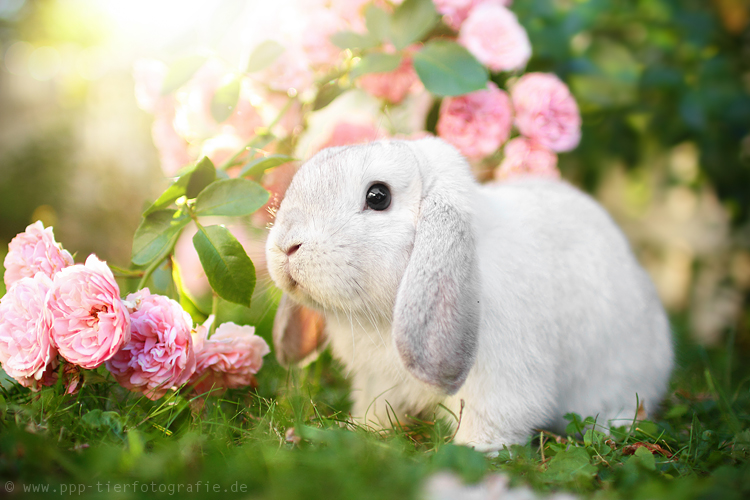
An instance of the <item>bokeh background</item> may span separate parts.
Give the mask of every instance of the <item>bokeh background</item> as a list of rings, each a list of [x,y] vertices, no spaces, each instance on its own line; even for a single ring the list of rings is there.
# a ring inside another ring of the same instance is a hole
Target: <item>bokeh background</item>
[[[675,323],[701,345],[723,345],[728,341],[741,353],[750,354],[750,115],[750,2],[741,0],[516,0],[512,6],[529,35],[534,52],[527,71],[552,71],[568,83],[579,104],[583,119],[583,140],[575,151],[559,156],[563,177],[596,196],[625,230],[641,260],[651,274]],[[141,58],[171,59],[188,51],[215,7],[214,2],[153,0],[0,0],[0,259],[12,237],[36,219],[54,227],[57,240],[81,257],[93,252],[111,263],[126,267],[142,209],[168,185],[150,134],[153,116],[138,108],[134,92],[133,64]],[[257,15],[295,16],[295,8],[257,3]],[[242,28],[224,25],[220,49],[231,55],[236,46],[231,35]],[[325,127],[325,115],[314,124]]]

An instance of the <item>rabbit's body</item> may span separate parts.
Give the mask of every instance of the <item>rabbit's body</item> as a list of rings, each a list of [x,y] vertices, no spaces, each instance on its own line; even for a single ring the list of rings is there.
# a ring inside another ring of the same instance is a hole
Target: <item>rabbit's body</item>
[[[481,187],[470,179],[465,165],[453,149],[434,139],[411,144],[415,156],[406,155],[401,142],[395,165],[357,179],[354,183],[389,182],[393,193],[393,214],[365,213],[362,227],[335,214],[330,222],[312,206],[313,217],[290,222],[281,206],[278,232],[269,238],[270,275],[298,301],[323,311],[333,351],[351,373],[354,417],[386,426],[396,417],[434,411],[439,402],[462,418],[455,440],[488,452],[525,439],[533,428],[562,427],[564,414],[599,415],[599,422],[620,418],[632,419],[637,411],[636,395],[647,411],[654,409],[665,390],[672,364],[672,348],[668,322],[651,282],[630,251],[627,241],[603,209],[591,198],[561,181],[528,179]],[[273,247],[287,249],[291,240],[303,242],[295,254],[319,245],[317,257],[330,252],[332,260],[287,256],[285,261]],[[439,192],[437,236],[430,239],[427,217],[432,199],[425,192]],[[368,246],[366,228],[391,241],[380,257]],[[416,155],[422,178],[404,175],[404,161],[413,163]],[[356,286],[346,293],[350,275],[337,267],[354,265]],[[313,227],[322,236],[319,243],[305,230],[297,232],[294,227]],[[461,258],[441,264],[438,256],[455,252]],[[340,224],[352,224],[350,235],[338,236]],[[300,289],[285,282],[285,272],[299,280]],[[458,208],[467,224],[454,221],[453,206]],[[329,289],[338,282],[343,290],[341,297]],[[332,280],[319,290],[314,278]],[[300,178],[300,191],[311,181]],[[300,208],[293,200],[288,213]],[[342,187],[360,192],[362,186]]]

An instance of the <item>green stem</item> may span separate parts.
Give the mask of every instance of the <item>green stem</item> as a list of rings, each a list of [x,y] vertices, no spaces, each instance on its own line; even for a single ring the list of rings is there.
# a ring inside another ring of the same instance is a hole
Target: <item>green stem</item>
[[[144,288],[147,282],[151,276],[165,260],[169,259],[173,253],[178,239],[182,232],[183,231],[179,231],[173,238],[170,244],[169,248],[163,255],[152,262],[146,269],[143,273],[143,275],[138,284],[137,289],[139,290]]]
[[[219,296],[215,293],[213,293],[212,304],[212,311],[211,313],[214,317],[214,319],[210,326],[208,334],[209,339],[215,331],[218,323],[217,319],[219,302]]]
[[[139,290],[144,288],[147,282],[153,273],[164,261],[171,252],[171,249],[166,255],[153,261],[149,266],[144,272],[142,277],[137,286],[138,291]]]
[[[139,278],[143,275],[143,271],[139,270],[133,270],[122,268],[118,266],[112,264],[108,264],[114,275],[118,277],[129,278]]]

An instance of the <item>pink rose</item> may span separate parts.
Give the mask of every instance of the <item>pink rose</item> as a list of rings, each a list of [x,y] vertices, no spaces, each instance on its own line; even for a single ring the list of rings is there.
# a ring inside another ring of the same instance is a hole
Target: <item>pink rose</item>
[[[150,399],[155,400],[161,397],[171,388],[180,386],[188,380],[195,370],[195,356],[191,334],[192,320],[177,302],[164,296],[154,295],[146,288],[128,296],[126,302],[132,305],[131,318],[131,339],[112,358],[107,361],[106,366],[120,384],[132,391],[141,392]]]
[[[239,326],[229,321],[220,325],[210,338],[206,338],[208,328],[200,327],[198,334],[202,339],[202,346],[196,354],[196,369],[192,381],[197,381],[196,391],[203,394],[214,388],[236,388],[252,385],[254,381],[254,376],[262,366],[263,357],[271,351],[264,339],[254,334],[254,328],[250,326]]]
[[[545,73],[528,73],[520,78],[511,89],[511,97],[516,114],[515,124],[521,134],[556,152],[570,151],[579,144],[581,133],[581,118],[577,104],[566,85],[556,75]]]
[[[302,49],[308,57],[312,68],[326,68],[335,65],[341,57],[341,49],[334,45],[330,40],[331,35],[344,30],[345,26],[343,20],[331,10],[323,7],[311,9],[305,16],[307,23],[301,34],[301,43]]]
[[[175,130],[173,124],[173,115],[166,115],[156,116],[152,126],[152,139],[157,149],[159,155],[160,163],[163,173],[167,176],[173,176],[181,169],[196,160],[189,153],[188,148],[188,144]]]
[[[176,103],[174,117],[174,128],[181,137],[191,143],[222,133],[237,135],[247,140],[255,134],[255,129],[263,124],[263,120],[251,102],[255,90],[251,81],[247,77],[240,80],[240,92],[237,103],[231,114],[225,121],[218,124],[212,115],[211,106],[216,91],[224,85],[232,81],[235,77],[223,63],[214,58],[205,63],[191,79],[175,93]]]
[[[312,88],[314,81],[312,70],[310,68],[311,62],[305,52],[300,47],[287,47],[285,51],[266,69],[260,72],[260,80],[267,83],[270,89],[275,91],[288,92],[292,90],[298,94],[303,93]]]
[[[477,6],[472,10],[460,29],[458,40],[476,59],[493,71],[510,71],[523,68],[531,56],[531,45],[525,30],[518,22],[516,15],[503,6],[493,2],[486,2]]]
[[[523,137],[518,137],[509,141],[504,148],[504,159],[495,173],[495,178],[501,180],[516,176],[525,175],[559,178],[561,174],[557,168],[557,155],[553,152],[533,141]]]
[[[40,272],[33,277],[25,277],[17,281],[0,301],[0,363],[7,374],[26,386],[38,387],[47,368],[56,359],[56,351],[50,340],[50,319],[45,310],[45,300],[53,281],[49,277]]]
[[[333,12],[348,24],[350,29],[353,31],[361,33],[365,32],[367,29],[364,22],[364,16],[363,14],[364,6],[372,0],[330,0],[330,7]]]
[[[139,59],[134,62],[133,67],[134,90],[137,104],[142,109],[150,113],[155,113],[157,109],[166,98],[161,92],[163,82],[168,72],[167,66],[161,61],[150,59]]]
[[[368,142],[383,138],[384,134],[379,129],[372,125],[366,124],[359,124],[344,122],[338,122],[334,127],[330,136],[326,142],[318,148],[318,150],[330,147],[359,144]]]
[[[445,17],[443,18],[447,25],[458,31],[462,24],[469,15],[470,10],[481,3],[493,3],[505,6],[509,6],[512,0],[433,0],[436,10]]]
[[[55,276],[52,286],[47,296],[47,308],[51,317],[51,339],[61,356],[70,362],[87,369],[95,368],[114,355],[130,338],[130,321],[128,313],[120,298],[119,289],[111,271],[105,263],[92,254],[87,259],[84,265],[75,265],[64,269]]]
[[[359,85],[370,94],[378,98],[384,99],[394,104],[397,104],[402,101],[413,87],[420,82],[419,78],[413,67],[411,57],[405,56],[396,70],[390,72],[365,74],[359,80]]]
[[[55,241],[52,227],[45,228],[41,222],[37,221],[27,227],[25,232],[19,234],[10,241],[8,253],[5,258],[4,263],[5,270],[4,281],[7,289],[10,289],[11,285],[24,277],[33,277],[36,273],[41,272],[51,278],[62,269],[74,264],[72,256]]]
[[[461,96],[445,98],[441,105],[437,127],[438,135],[456,147],[465,155],[470,158],[482,158],[495,152],[509,137],[512,123],[512,113],[509,96],[490,81],[486,89]]]

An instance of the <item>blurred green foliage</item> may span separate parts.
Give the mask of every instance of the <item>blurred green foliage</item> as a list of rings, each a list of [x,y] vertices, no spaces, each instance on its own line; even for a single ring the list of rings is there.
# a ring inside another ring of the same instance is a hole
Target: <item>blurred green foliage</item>
[[[55,211],[61,210],[69,172],[72,166],[69,159],[71,156],[70,131],[65,128],[38,134],[12,149],[0,152],[0,241],[9,241],[18,233],[24,231],[36,209],[41,206],[48,206]]]
[[[668,148],[685,141],[694,141],[700,149],[700,166],[738,223],[747,222],[750,210],[750,99],[748,84],[750,40],[747,29],[748,3],[743,1],[657,0],[528,0],[514,3],[513,9],[529,33],[534,53],[528,70],[554,71],[568,82],[580,105],[583,117],[582,142],[575,152],[561,157],[561,167],[566,176],[576,178],[592,190],[601,178],[604,166],[616,158],[631,167],[641,164],[654,148]]]

